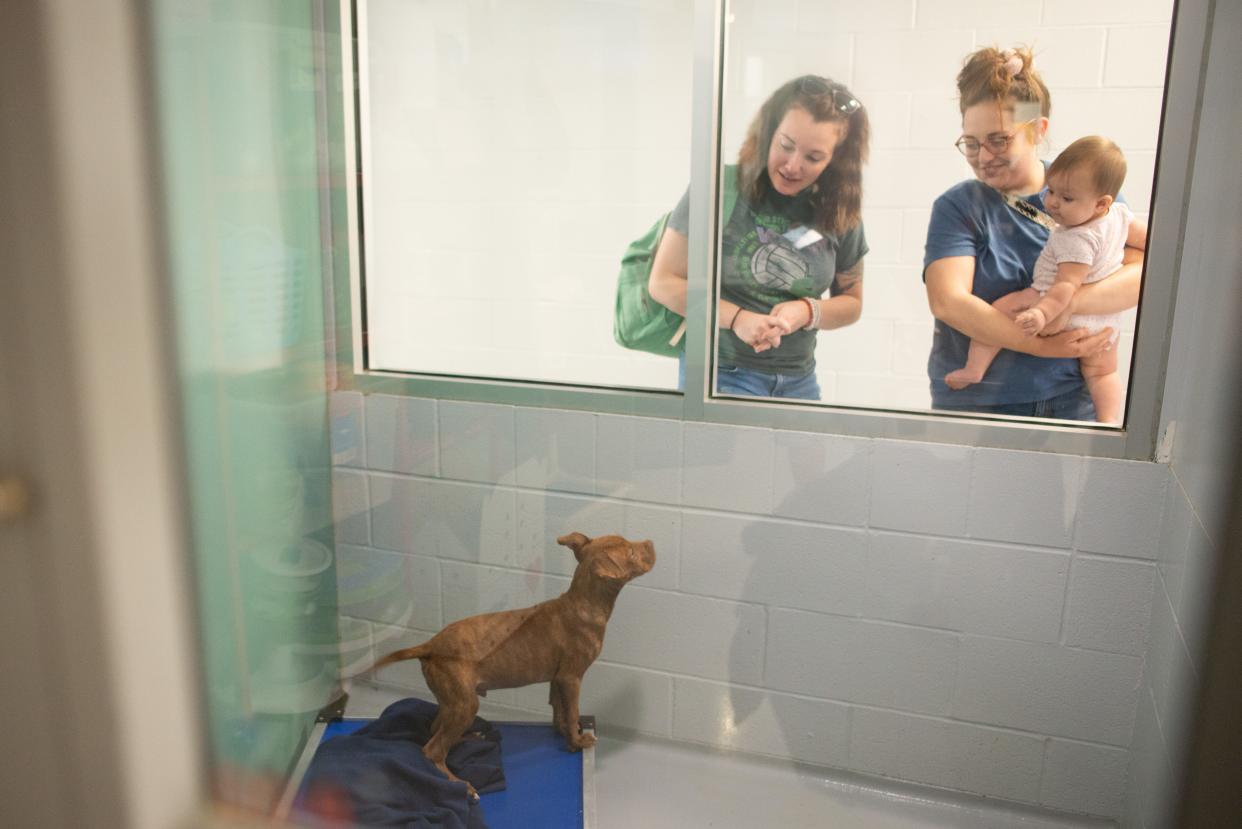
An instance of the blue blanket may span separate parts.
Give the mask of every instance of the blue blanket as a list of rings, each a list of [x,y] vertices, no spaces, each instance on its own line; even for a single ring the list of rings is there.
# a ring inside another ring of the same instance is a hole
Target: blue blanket
[[[451,781],[425,757],[420,748],[431,737],[431,725],[438,707],[433,703],[411,698],[391,704],[380,717],[352,734],[337,736],[322,743],[308,769],[294,808],[299,817],[333,823],[412,829],[486,829],[480,806],[469,798],[465,784]],[[446,763],[456,776],[471,783],[480,794],[504,790],[505,780],[501,762],[500,733],[487,721],[476,717],[463,740],[450,750]]]

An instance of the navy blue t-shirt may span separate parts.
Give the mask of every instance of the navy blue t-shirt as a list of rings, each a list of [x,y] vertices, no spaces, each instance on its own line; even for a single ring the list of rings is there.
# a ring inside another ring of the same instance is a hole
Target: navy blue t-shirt
[[[972,256],[976,258],[972,294],[990,303],[1004,295],[1031,286],[1035,263],[1047,240],[1049,231],[1009,207],[998,192],[975,179],[953,186],[934,202],[925,247],[924,274],[929,263],[945,257]],[[933,407],[985,405],[1042,401],[1065,394],[1084,386],[1077,358],[1044,358],[1002,349],[981,382],[955,392],[943,383],[946,373],[965,366],[970,338],[937,319],[928,367]],[[1025,199],[1043,210],[1046,189]]]

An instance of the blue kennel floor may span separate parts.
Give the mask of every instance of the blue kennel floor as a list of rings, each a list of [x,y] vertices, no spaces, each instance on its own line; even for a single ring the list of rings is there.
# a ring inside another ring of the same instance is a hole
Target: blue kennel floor
[[[507,787],[504,791],[480,795],[483,815],[490,829],[582,829],[584,825],[584,761],[590,762],[592,752],[570,753],[564,748],[564,740],[549,724],[492,722],[502,735],[501,752]],[[371,719],[349,718],[327,723],[318,744],[332,737],[350,734],[367,724]]]

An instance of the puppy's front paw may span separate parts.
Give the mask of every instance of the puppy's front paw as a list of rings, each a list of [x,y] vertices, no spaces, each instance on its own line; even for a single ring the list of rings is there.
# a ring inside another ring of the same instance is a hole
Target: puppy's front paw
[[[594,746],[597,742],[597,737],[593,734],[588,734],[584,733],[575,735],[568,740],[568,746],[570,751],[575,752]]]

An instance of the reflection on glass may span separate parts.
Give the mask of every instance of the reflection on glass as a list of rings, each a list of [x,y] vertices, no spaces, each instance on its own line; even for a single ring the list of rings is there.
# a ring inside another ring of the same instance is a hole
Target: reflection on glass
[[[1002,413],[1021,416],[1097,420],[1087,379],[1103,378],[1103,421],[1119,422],[1129,370],[1161,101],[1172,3],[1146,5],[1138,17],[1110,21],[1092,6],[1065,4],[1014,20],[1011,9],[982,21],[972,3],[941,4],[934,19],[920,14],[906,21],[881,20],[851,4],[830,0],[799,4],[797,14],[783,16],[749,0],[731,4],[722,124],[723,157],[736,158],[753,111],[785,78],[808,71],[842,80],[862,103],[871,124],[871,157],[866,169],[862,214],[868,245],[866,307],[857,323],[817,338],[814,374],[824,402],[843,406]],[[1102,321],[1053,336],[1058,320],[1031,334],[989,303],[1030,285],[1050,230],[1025,215],[1015,196],[1046,213],[1046,166],[1077,138],[1100,135],[1117,144],[1129,170],[1118,198],[1136,217],[1126,228],[1124,264],[1117,273],[1071,292],[1052,278],[1042,314],[1067,297],[1073,313],[1107,318],[1111,332],[1101,332]],[[945,377],[966,367],[971,336],[1004,348],[976,383],[958,374],[951,389]],[[734,393],[721,371],[716,391]],[[725,333],[718,360],[728,366]],[[1042,88],[1042,97],[1026,94],[1027,86]],[[720,295],[727,299],[726,272]]]
[[[719,331],[716,390],[720,393],[819,400],[820,392],[815,373],[814,349],[818,330],[839,328],[856,322],[862,310],[863,259],[868,249],[862,225],[862,167],[869,146],[867,112],[847,88],[826,78],[810,75],[789,80],[765,101],[752,120],[735,166],[724,169],[722,189],[726,196],[720,257]],[[652,268],[650,287],[653,298],[681,314],[686,306],[689,191],[669,217],[668,227]]]
[[[982,48],[971,55],[957,78],[964,133],[957,143],[977,177],[950,188],[933,206],[925,254],[927,294],[937,325],[929,367],[933,405],[936,409],[1120,423],[1124,389],[1117,373],[1116,342],[1122,312],[1137,305],[1146,228],[1124,205],[1114,203],[1126,173],[1121,149],[1106,139],[1076,140],[1047,168],[1036,152],[1049,126],[1050,96],[1029,50]],[[1135,253],[1129,265],[1122,264],[1128,238]]]
[[[1145,250],[1147,228],[1123,203],[1115,202],[1127,170],[1123,154],[1113,142],[1095,135],[1074,141],[1047,169],[1030,153],[1032,164],[1023,176],[1034,175],[1044,184],[1038,188],[1028,181],[1015,188],[998,188],[999,200],[986,191],[974,191],[965,210],[934,213],[928,248],[928,291],[941,304],[953,300],[954,264],[941,261],[965,235],[960,215],[1015,206],[1028,222],[1051,232],[1033,235],[1031,248],[1041,248],[1035,260],[1031,285],[1002,294],[990,306],[1012,320],[1015,327],[997,326],[1016,342],[1008,347],[1019,354],[1035,346],[1080,350],[1078,377],[1059,360],[1045,359],[1004,372],[990,370],[1003,349],[978,337],[970,339],[965,366],[946,373],[937,401],[937,408],[1020,414],[1014,406],[1047,407],[1047,416],[1121,424],[1124,388],[1118,375],[1115,345],[1121,323],[1121,312],[1137,302],[1141,264],[1122,265],[1127,247],[1137,252]],[[1080,308],[1094,300],[1086,287],[1106,279],[1120,294],[1112,305],[1099,304],[1099,313],[1071,313],[1071,303]],[[1000,163],[1010,155],[1008,149],[992,154],[986,139],[967,154],[984,182],[1002,171],[984,166],[989,154]],[[947,327],[938,341],[940,363],[960,354],[962,333]],[[976,259],[972,289],[975,296],[996,291],[985,283],[1004,277]],[[968,107],[963,121],[1004,120],[1009,113],[986,102]],[[1043,129],[1047,117],[1024,122],[1016,131],[996,133],[1012,146],[1018,131]],[[1018,254],[1024,237],[1011,232],[994,243]],[[984,393],[968,404],[959,393],[975,386]],[[1040,399],[1035,405],[1004,398],[1033,394]],[[1051,384],[1059,373],[1070,386],[1064,393]],[[1020,190],[1042,190],[1028,199],[1017,195]],[[962,325],[979,323],[966,316]],[[946,312],[936,315],[947,322]]]
[[[690,144],[692,0],[656,4],[588,3],[570,0],[502,4],[456,0],[367,0],[358,3],[359,142],[362,162],[364,286],[368,367],[374,369],[613,386],[675,389],[676,361],[622,348],[613,341],[612,317],[618,269],[627,244],[670,208],[684,183]]]
[[[328,433],[316,118],[315,52],[310,5],[257,5],[241,0],[203,5],[164,0],[155,4],[154,39],[175,327],[192,524],[195,582],[213,793],[222,801],[269,813],[319,709],[332,699],[338,687],[337,595]]]

